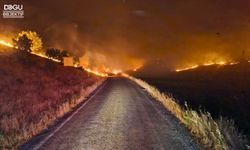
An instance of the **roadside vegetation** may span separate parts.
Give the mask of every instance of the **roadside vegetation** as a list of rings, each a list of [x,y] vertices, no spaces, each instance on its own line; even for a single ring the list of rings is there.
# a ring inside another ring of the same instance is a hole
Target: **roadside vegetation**
[[[4,51],[0,51],[0,127],[0,149],[15,149],[20,145],[52,124],[66,113],[72,110],[73,107],[85,100],[85,98],[101,84],[104,80],[104,78],[97,77],[87,73],[80,69],[69,67],[63,67],[62,64],[30,54],[27,50],[23,51],[12,50],[10,49],[5,49]],[[23,40],[29,42],[24,36]],[[28,46],[23,45],[26,50]]]
[[[211,114],[213,118],[218,119],[222,116],[230,118],[234,120],[236,125],[242,133],[244,133],[250,140],[250,80],[249,76],[250,72],[250,63],[247,61],[239,61],[239,64],[218,66],[219,65],[203,66],[195,69],[178,72],[171,72],[164,74],[160,76],[148,77],[137,75],[133,75],[158,88],[162,92],[166,93],[166,94],[170,93],[176,99],[181,106],[185,106],[185,100],[191,108],[199,111],[199,109],[206,110]]]
[[[212,150],[243,150],[249,148],[248,144],[249,144],[245,136],[241,134],[235,126],[234,121],[227,119],[221,117],[219,120],[216,120],[211,117],[210,113],[203,111],[198,111],[192,110],[186,103],[186,107],[181,107],[176,101],[173,97],[160,92],[158,89],[150,85],[142,80],[129,76],[128,77],[142,87],[146,89],[150,95],[160,102],[172,113],[189,129],[193,136],[197,138],[199,142],[203,145],[205,149]]]

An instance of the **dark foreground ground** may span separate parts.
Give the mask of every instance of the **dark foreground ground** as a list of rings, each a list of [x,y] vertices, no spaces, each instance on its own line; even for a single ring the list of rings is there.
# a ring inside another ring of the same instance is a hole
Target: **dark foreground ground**
[[[215,117],[218,118],[220,115],[226,117],[231,118],[235,120],[236,124],[245,134],[250,135],[250,77],[249,79],[250,71],[250,63],[241,63],[241,64],[229,66],[223,66],[219,67],[217,66],[203,67],[193,70],[176,73],[171,73],[163,77],[153,78],[144,78],[142,79],[157,87],[163,92],[170,93],[183,105],[185,101],[192,107],[197,110],[200,109],[204,109],[209,112]]]
[[[35,148],[45,150],[81,150],[79,149],[89,150],[120,149],[134,149],[138,150],[147,149],[155,149],[159,150],[163,149],[172,150],[191,150],[200,149],[184,127],[180,125],[176,118],[172,115],[160,104],[154,100],[141,88],[127,79],[121,78],[110,78],[103,86],[85,105],[78,113],[52,136],[50,135],[56,130],[53,129],[44,135],[37,137],[22,147],[20,149],[33,149]],[[47,138],[47,142],[43,140]]]

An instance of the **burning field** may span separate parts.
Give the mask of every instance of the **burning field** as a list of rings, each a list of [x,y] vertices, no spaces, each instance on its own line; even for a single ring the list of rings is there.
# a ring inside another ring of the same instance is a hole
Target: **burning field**
[[[136,0],[112,0],[108,1],[76,0],[72,1],[60,0],[44,0],[40,1],[20,0],[18,5],[22,5],[25,12],[21,18],[0,18],[0,79],[0,138],[0,149],[15,147],[48,126],[52,122],[79,103],[78,99],[82,96],[86,96],[92,91],[107,77],[115,77],[129,74],[144,79],[157,87],[163,92],[170,93],[180,101],[180,105],[184,106],[185,100],[196,110],[202,109],[211,112],[212,116],[218,119],[220,115],[233,119],[243,132],[249,135],[250,131],[249,101],[250,85],[249,77],[250,57],[250,0],[196,0],[182,1],[146,0],[142,1]],[[0,1],[0,7],[6,6],[5,1]],[[8,12],[2,14],[8,15]]]
[[[205,147],[215,149],[228,149],[228,147],[243,147],[248,143],[246,139],[236,127],[231,118],[236,121],[236,125],[249,137],[249,105],[248,101],[250,90],[248,77],[250,65],[248,56],[242,51],[242,56],[236,58],[223,57],[217,54],[204,60],[191,61],[188,63],[181,62],[170,67],[164,64],[166,60],[158,59],[153,59],[149,60],[136,58],[120,58],[129,63],[124,65],[119,62],[109,60],[107,56],[97,51],[87,51],[83,54],[79,56],[70,51],[54,48],[44,48],[42,38],[36,32],[30,31],[22,31],[9,39],[5,37],[0,40],[0,59],[2,66],[0,72],[0,76],[4,79],[0,83],[0,100],[1,106],[0,116],[2,115],[0,122],[0,129],[3,131],[0,134],[0,144],[3,149],[17,148],[22,143],[41,132],[80,103],[104,81],[106,77],[127,76],[126,72],[141,78],[157,87],[163,92],[172,94],[174,98],[169,98],[160,93],[156,88],[154,88],[142,81],[132,78],[130,78],[143,87],[145,86],[154,97],[159,100],[183,123],[189,128],[194,136],[198,139],[205,139],[200,141]],[[192,127],[185,116],[190,118],[196,122]],[[186,101],[192,108],[184,108]],[[230,140],[239,139],[238,145]],[[233,130],[229,132],[224,131],[224,127]],[[228,118],[219,120],[220,116]],[[215,124],[210,128],[209,123]],[[212,134],[203,134],[207,131]],[[211,112],[212,116],[208,113],[206,111]],[[153,70],[148,70],[150,66]],[[214,132],[218,130],[220,133]],[[207,124],[204,123],[208,120]]]
[[[109,65],[109,60],[104,56],[96,52],[87,53],[80,57],[76,56],[77,55],[72,55],[72,57],[69,57],[69,55],[64,56],[65,59],[60,60],[59,58],[52,56],[52,57],[48,55],[47,54],[46,50],[44,50],[42,40],[36,32],[28,31],[22,31],[15,36],[17,37],[12,37],[12,40],[17,44],[15,44],[9,40],[7,41],[0,39],[0,46],[4,48],[4,49],[8,48],[12,48],[13,49],[9,51],[15,50],[18,51],[24,49],[23,45],[21,45],[21,47],[17,45],[19,41],[23,42],[21,38],[26,37],[29,41],[30,39],[30,53],[37,56],[52,60],[52,61],[64,63],[65,66],[69,66],[77,68],[82,68],[86,71],[95,75],[104,77],[121,74],[121,73],[132,70],[135,71],[143,66],[143,61],[141,60],[131,59],[127,61],[131,64],[128,66],[116,66],[116,64],[115,63],[113,67]],[[68,63],[64,61],[67,57],[70,63]]]

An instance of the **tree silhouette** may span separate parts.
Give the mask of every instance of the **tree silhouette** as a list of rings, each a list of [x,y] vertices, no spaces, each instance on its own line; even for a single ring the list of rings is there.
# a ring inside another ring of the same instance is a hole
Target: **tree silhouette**
[[[31,52],[32,41],[29,39],[28,38],[26,35],[24,35],[18,39],[17,40],[13,39],[14,44],[19,50],[28,51],[26,52]]]
[[[60,51],[59,49],[53,48],[49,48],[48,50],[47,48],[46,55],[47,56],[50,58],[56,59],[61,61],[62,62],[63,61],[63,57],[67,57],[71,55],[67,52],[69,51],[63,50],[65,51]]]
[[[67,50],[63,50],[61,53],[61,57],[63,58],[64,57],[69,57],[70,55],[68,51]]]

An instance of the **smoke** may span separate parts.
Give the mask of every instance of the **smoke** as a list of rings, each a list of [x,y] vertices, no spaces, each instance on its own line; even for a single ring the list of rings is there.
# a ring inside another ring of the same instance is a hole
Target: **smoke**
[[[208,62],[211,61],[234,60],[238,60],[242,58],[242,54],[245,53],[245,57],[250,57],[250,45],[249,41],[250,35],[250,0],[208,0],[172,1],[158,0],[154,1],[148,0],[143,1],[137,0],[130,1],[108,0],[110,1],[87,0],[75,0],[75,2],[60,0],[48,1],[50,0],[36,1],[28,0],[23,2],[25,9],[25,19],[6,20],[1,18],[1,23],[0,27],[1,33],[12,32],[17,29],[23,30],[24,29],[34,30],[40,34],[44,42],[44,47],[52,47],[69,50],[73,54],[79,57],[88,57],[89,62],[93,67],[104,66],[111,68],[126,70],[127,69],[136,68],[143,65],[150,72],[159,73],[179,67]],[[13,27],[8,29],[7,26]]]
[[[62,22],[54,22],[56,23],[52,23],[49,27],[45,29],[44,34],[48,35],[47,38],[47,47],[53,47],[61,49],[70,51],[74,57],[79,57],[83,55],[84,55],[86,48],[86,42],[85,37],[81,35],[78,28],[78,24],[74,23]]]

